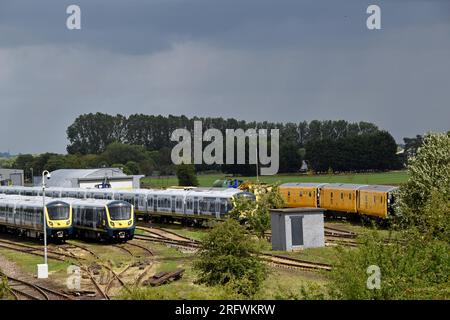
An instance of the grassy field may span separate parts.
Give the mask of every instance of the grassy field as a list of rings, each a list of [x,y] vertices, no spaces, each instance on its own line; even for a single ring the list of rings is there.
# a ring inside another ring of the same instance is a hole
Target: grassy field
[[[406,171],[391,171],[393,172],[373,173],[338,174],[330,175],[288,175],[262,176],[258,177],[261,182],[269,183],[304,182],[342,183],[371,184],[378,184],[399,185],[407,180],[407,175]],[[144,185],[156,188],[163,188],[178,185],[177,177],[171,176],[169,177],[152,177],[143,178],[141,181]],[[224,179],[225,175],[221,174],[212,174],[210,175],[198,175],[199,184],[203,187],[211,187],[215,181],[219,179]],[[246,181],[256,181],[256,177],[239,177],[237,178]]]

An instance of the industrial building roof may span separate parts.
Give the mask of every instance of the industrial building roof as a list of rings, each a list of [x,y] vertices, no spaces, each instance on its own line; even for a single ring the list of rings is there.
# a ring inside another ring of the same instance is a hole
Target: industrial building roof
[[[101,168],[97,169],[61,169],[51,172],[51,178],[47,180],[47,187],[72,187],[72,181],[77,180],[91,178],[100,178],[109,177],[107,178],[116,177],[128,177],[118,168]]]

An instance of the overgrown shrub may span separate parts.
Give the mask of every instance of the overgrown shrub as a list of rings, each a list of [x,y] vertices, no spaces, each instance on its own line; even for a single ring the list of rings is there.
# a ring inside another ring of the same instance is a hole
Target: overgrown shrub
[[[257,241],[247,232],[246,228],[233,219],[227,219],[226,221],[213,228],[202,242],[202,246],[194,263],[194,267],[198,272],[198,282],[209,286],[220,285],[224,286],[236,293],[249,297],[258,292],[266,276],[266,267],[258,256],[260,249]]]

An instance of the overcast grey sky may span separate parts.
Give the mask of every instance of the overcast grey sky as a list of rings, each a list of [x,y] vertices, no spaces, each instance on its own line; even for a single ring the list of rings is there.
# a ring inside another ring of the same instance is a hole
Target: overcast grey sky
[[[164,114],[233,117],[246,120],[293,121],[320,119],[343,119],[351,121],[370,121],[392,133],[397,140],[430,131],[450,130],[450,0],[392,0],[388,1],[338,0],[238,0],[70,0],[0,0],[0,152],[9,150],[13,153],[64,152],[67,143],[65,130],[79,114],[88,112]],[[69,4],[78,4],[82,11],[82,30],[70,31],[66,29],[66,9]],[[371,3],[380,5],[382,12],[382,30],[371,31],[366,28],[366,9]]]

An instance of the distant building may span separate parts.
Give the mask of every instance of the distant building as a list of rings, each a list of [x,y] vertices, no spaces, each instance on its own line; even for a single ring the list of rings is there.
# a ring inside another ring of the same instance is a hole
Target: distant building
[[[24,184],[24,171],[19,169],[6,169],[0,168],[0,185],[8,185],[23,186]]]
[[[51,172],[51,178],[46,181],[46,187],[60,187],[91,188],[100,188],[106,185],[114,189],[123,189],[140,188],[140,179],[143,175],[125,175],[122,170],[118,168],[100,168],[96,169],[61,169]]]

